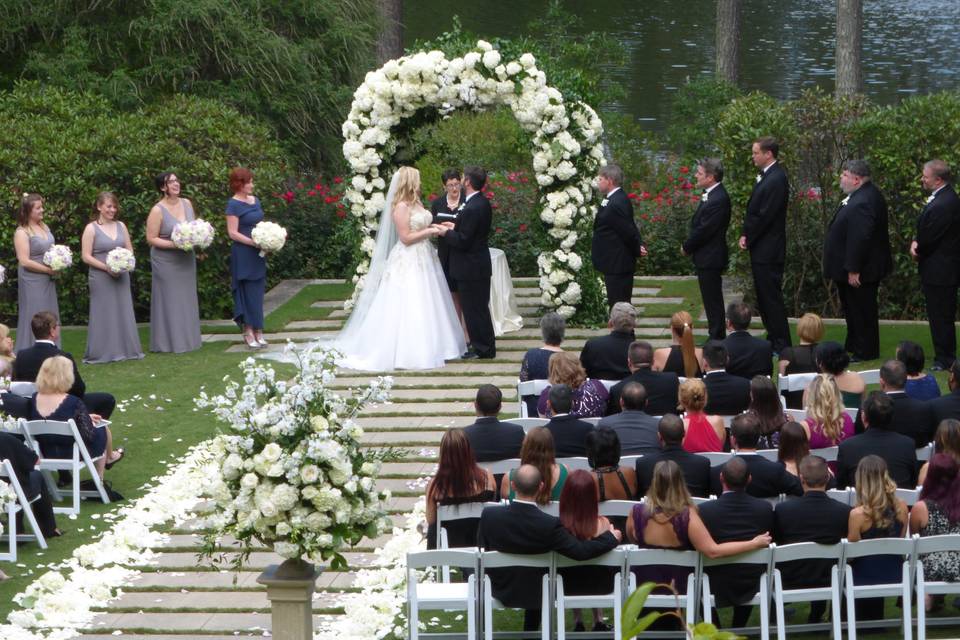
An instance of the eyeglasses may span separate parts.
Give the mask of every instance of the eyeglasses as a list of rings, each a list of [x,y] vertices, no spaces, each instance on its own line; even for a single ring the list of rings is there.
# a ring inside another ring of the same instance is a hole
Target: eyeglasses
[[[179,178],[174,177],[172,178],[168,178],[166,181],[167,184],[175,183],[179,184],[180,182]]]

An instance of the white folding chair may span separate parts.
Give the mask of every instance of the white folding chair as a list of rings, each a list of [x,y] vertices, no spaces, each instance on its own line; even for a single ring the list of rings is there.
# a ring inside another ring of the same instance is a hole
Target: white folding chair
[[[620,383],[622,380],[613,380],[601,379],[600,381],[606,389],[608,391],[614,386]]]
[[[583,421],[591,424],[595,426],[597,426],[597,425],[601,419],[602,418],[596,417],[584,417],[579,419]]]
[[[807,413],[805,409],[784,409],[784,413],[792,417],[794,421],[799,422],[805,421],[807,417]]]
[[[477,549],[421,551],[407,554],[407,609],[410,640],[417,640],[419,633],[419,611],[424,610],[466,611],[467,623],[467,640],[476,640],[477,636],[476,613],[477,601],[477,578],[479,566],[479,553]],[[473,571],[465,583],[444,583],[432,581],[419,582],[417,569],[423,569],[439,565],[449,572],[449,567],[467,568]]]
[[[805,542],[783,546],[771,545],[773,557],[773,592],[775,603],[777,634],[778,640],[783,640],[786,636],[784,604],[815,601],[829,601],[831,605],[831,621],[834,640],[842,640],[840,592],[841,587],[840,568],[842,562],[843,544],[839,543],[831,545],[825,545],[812,542]],[[806,560],[834,560],[831,570],[829,586],[785,589],[779,565],[786,562]],[[814,630],[807,625],[802,625],[805,629]]]
[[[493,610],[507,608],[493,595],[491,581],[487,571],[491,569],[511,570],[518,567],[541,568],[545,570],[541,583],[541,640],[551,640],[550,619],[551,586],[554,573],[554,553],[524,555],[526,554],[513,554],[494,551],[481,551],[480,556],[480,568],[482,580],[482,617],[484,640],[493,640]]]
[[[834,446],[825,448],[811,449],[809,454],[820,456],[826,461],[834,461],[837,459],[838,451],[838,446]]]
[[[759,605],[760,611],[760,634],[761,640],[769,640],[770,613],[769,609],[770,593],[770,572],[772,557],[772,550],[768,547],[733,556],[712,559],[704,557],[701,562],[704,571],[701,582],[703,617],[706,622],[712,622],[712,609],[715,605],[715,599],[711,591],[710,578],[706,570],[710,567],[733,564],[762,565],[764,569],[758,580],[758,592],[743,605]]]
[[[610,593],[594,595],[566,595],[564,586],[563,577],[558,571],[556,579],[556,595],[555,600],[557,632],[557,640],[564,640],[566,635],[565,622],[565,613],[568,608],[612,608],[614,623],[614,639],[620,638],[622,626],[621,618],[623,603],[622,594],[623,584],[622,580],[625,552],[618,549],[613,549],[607,553],[587,561],[576,561],[557,554],[554,566],[558,569],[581,566],[604,566],[618,569],[613,579],[613,589]]]
[[[549,419],[543,418],[533,418],[526,417],[522,418],[516,418],[508,420],[512,424],[516,424],[522,427],[525,433],[530,431],[533,428],[546,425],[549,421]]]
[[[868,370],[858,371],[858,372],[867,385],[878,385],[880,382],[880,369],[872,369]]]
[[[779,453],[778,449],[756,449],[756,454],[770,461],[777,462]]]
[[[14,381],[10,383],[9,390],[10,392],[23,397],[31,397],[37,392],[37,388],[35,382],[21,381]]]
[[[845,541],[844,555],[845,571],[843,583],[846,600],[848,633],[849,640],[856,640],[857,625],[856,621],[855,600],[859,598],[898,596],[902,598],[902,626],[904,640],[911,640],[912,635],[911,612],[911,567],[913,563],[915,546],[914,540],[902,538],[877,538],[850,543]],[[898,555],[904,558],[900,582],[866,585],[855,585],[853,577],[853,568],[849,561],[861,558],[866,558],[880,555]],[[873,627],[884,626],[886,621],[864,623],[863,627]]]
[[[569,471],[580,470],[586,470],[590,472],[591,468],[587,457],[569,457],[565,458],[556,458],[556,463],[565,465]]]
[[[692,496],[692,499],[695,505],[699,505],[716,499],[716,496],[712,495],[708,497],[700,497]]]
[[[529,417],[526,403],[523,396],[535,396],[539,397],[543,390],[551,385],[548,380],[538,380],[518,381],[517,385],[518,409],[518,415],[521,419]]]
[[[726,463],[734,454],[731,452],[697,452],[697,455],[705,457],[710,461],[711,466],[716,466]]]
[[[917,448],[915,452],[918,461],[928,461],[934,452],[934,447],[933,442],[923,447]]]
[[[629,500],[606,500],[598,503],[599,511],[599,515],[609,518],[612,517],[630,517],[634,506],[640,502]]]
[[[505,474],[509,473],[512,469],[519,468],[521,463],[519,458],[512,458],[503,460],[479,462],[477,463],[480,467],[488,470],[494,475]]]
[[[624,596],[625,602],[637,588],[636,577],[629,568],[636,566],[654,566],[661,565],[690,568],[685,591],[677,597],[672,594],[650,594],[645,601],[645,608],[666,608],[673,609],[678,606],[685,610],[685,620],[688,625],[695,624],[698,602],[698,589],[702,576],[702,556],[695,550],[641,549],[633,547],[628,549],[626,557],[626,572],[628,576],[628,587]],[[678,592],[681,585],[674,585]]]
[[[844,412],[848,414],[852,421],[856,421],[859,412],[859,408],[844,408]]]
[[[635,454],[631,455],[625,455],[620,458],[619,466],[631,468],[631,469],[635,468],[637,461],[644,456],[641,454]]]
[[[916,567],[915,574],[917,613],[917,640],[925,640],[926,634],[927,617],[924,604],[926,595],[960,594],[960,582],[927,581],[925,573],[924,564],[924,555],[931,553],[938,553],[951,552],[955,554],[960,554],[960,536],[954,535],[940,535],[936,536],[924,537],[915,536],[916,544]],[[945,618],[939,617],[930,621],[940,625],[960,626],[960,618],[954,617]]]
[[[35,539],[42,550],[48,548],[46,541],[33,512],[30,504],[40,499],[40,493],[29,501],[9,460],[3,459],[0,463],[0,482],[6,480],[14,493],[15,499],[6,503],[2,508],[8,517],[8,530],[0,538],[4,536],[8,537],[8,554],[0,554],[0,560],[8,560],[12,562],[17,560],[17,542]],[[32,534],[17,533],[16,514],[22,511]]]
[[[544,505],[539,505],[538,503],[538,508],[543,512],[554,517],[559,518],[559,501],[555,500],[550,500],[552,501]]]
[[[814,372],[812,373],[797,373],[789,375],[779,375],[777,379],[778,393],[781,394],[805,390],[810,383],[816,378],[818,374]]]
[[[908,507],[912,507],[919,500],[920,489],[906,489],[898,488],[896,491],[896,496],[904,501]]]
[[[91,457],[73,419],[65,422],[42,420],[26,421],[21,419],[21,428],[27,442],[40,458],[38,468],[43,472],[52,495],[58,502],[61,498],[61,493],[50,474],[51,471],[68,470],[72,475],[72,507],[54,507],[54,513],[80,514],[80,497],[99,497],[105,505],[111,503],[94,463],[106,454],[95,457]],[[74,439],[71,458],[54,458],[44,457],[37,438],[46,435],[64,436]],[[96,489],[92,491],[80,491],[80,473],[84,468],[88,471]]]
[[[832,499],[847,505],[849,506],[853,506],[855,499],[855,492],[851,487],[846,489],[828,489],[826,492],[828,496]]]
[[[491,506],[498,506],[500,502],[475,502],[453,505],[437,505],[436,527],[437,533],[436,548],[440,550],[450,548],[447,531],[443,525],[452,521],[471,519],[479,519],[484,508]],[[450,578],[449,569],[446,565],[442,567],[442,583],[448,583]]]

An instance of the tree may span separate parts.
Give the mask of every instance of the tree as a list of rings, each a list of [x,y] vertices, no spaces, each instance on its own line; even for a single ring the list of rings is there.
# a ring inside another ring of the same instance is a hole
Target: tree
[[[717,0],[716,32],[716,74],[718,78],[734,85],[738,83],[739,67],[739,49],[741,37],[741,0]]]
[[[836,49],[836,97],[843,97],[863,93],[863,83],[861,63],[862,46],[863,0],[837,0]]]
[[[381,21],[381,28],[377,42],[377,60],[379,65],[383,65],[387,61],[402,56],[403,50],[402,0],[377,0],[377,6]]]

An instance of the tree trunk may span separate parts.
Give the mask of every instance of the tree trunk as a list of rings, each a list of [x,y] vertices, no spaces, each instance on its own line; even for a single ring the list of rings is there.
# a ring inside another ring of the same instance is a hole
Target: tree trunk
[[[381,31],[377,43],[377,56],[378,64],[382,65],[389,60],[397,58],[403,55],[402,0],[377,0],[377,4],[382,23]]]
[[[739,49],[741,37],[741,0],[717,0],[716,33],[716,75],[718,79],[724,80],[734,85],[738,83],[739,61]]]
[[[861,64],[862,46],[863,0],[837,0],[836,49],[836,96],[841,97],[854,95],[863,92],[863,84]]]

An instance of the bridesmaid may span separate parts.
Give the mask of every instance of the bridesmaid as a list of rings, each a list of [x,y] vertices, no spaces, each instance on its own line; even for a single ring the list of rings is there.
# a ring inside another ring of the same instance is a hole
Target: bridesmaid
[[[119,205],[116,196],[109,192],[102,192],[97,196],[91,221],[85,228],[81,238],[82,260],[90,267],[88,279],[90,292],[87,346],[83,361],[87,363],[102,363],[133,359],[140,359],[144,357],[135,319],[129,273],[113,273],[106,264],[107,256],[111,250],[119,247],[134,250],[125,223],[118,221]]]
[[[150,351],[181,353],[195,350],[201,347],[201,336],[196,281],[196,261],[194,253],[178,249],[170,239],[172,231],[178,223],[195,219],[191,201],[180,197],[181,183],[173,172],[165,172],[155,178],[156,189],[164,196],[151,209],[147,220],[146,231],[147,242],[151,247],[152,290],[151,299],[151,328]]]
[[[231,252],[231,286],[234,298],[234,320],[241,327],[246,345],[251,348],[262,348],[268,344],[263,335],[264,318],[263,305],[266,282],[266,260],[259,255],[259,250],[250,237],[253,227],[265,217],[259,199],[253,195],[253,174],[249,169],[238,167],[230,171],[230,187],[234,194],[227,204],[226,219],[228,235],[233,241]]]
[[[49,311],[59,318],[59,311],[56,288],[53,277],[54,271],[42,262],[43,255],[55,242],[54,237],[43,220],[44,209],[42,197],[38,194],[26,194],[23,198],[18,218],[18,225],[14,235],[14,242],[18,265],[18,319],[15,350],[19,351],[33,345],[35,340],[31,328],[31,321],[34,315],[41,311]],[[55,342],[60,346],[59,335]]]

